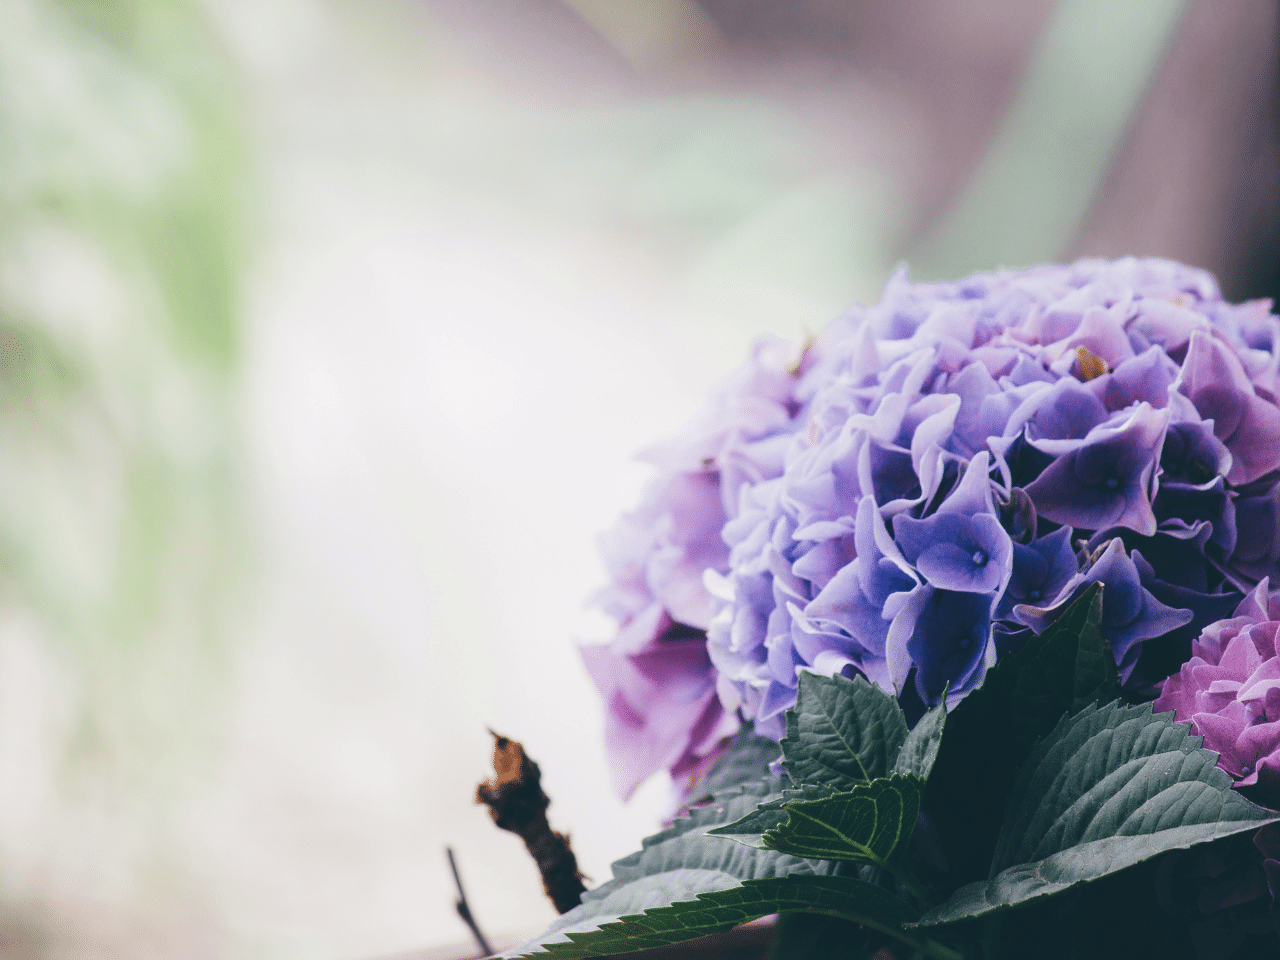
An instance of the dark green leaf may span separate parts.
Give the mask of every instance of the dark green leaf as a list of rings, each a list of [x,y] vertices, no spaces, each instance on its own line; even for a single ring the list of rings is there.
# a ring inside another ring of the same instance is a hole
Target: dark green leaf
[[[1120,696],[1120,685],[1113,655],[1107,642],[1098,629],[1102,613],[1102,584],[1089,588],[1054,624],[1023,650],[1011,655],[1020,668],[1012,695],[1013,724],[1021,753],[1028,752],[1033,744],[1055,726],[1064,714],[1075,714],[1089,704],[1111,702]]]
[[[1184,848],[1259,827],[1280,817],[1251,803],[1232,789],[1232,778],[1216,767],[1217,755],[1201,747],[1187,725],[1174,722],[1172,713],[1153,714],[1150,706],[1132,707],[1114,703],[1102,708],[1091,706],[1064,720],[1033,750],[1013,787],[991,866],[990,880],[972,883],[956,891],[947,903],[922,917],[921,924],[936,924],[980,916],[1048,896],[1135,865],[1164,851]]]
[[[756,734],[751,723],[747,721],[730,742],[725,752],[713,766],[695,792],[697,797],[690,805],[701,803],[732,788],[767,777],[769,765],[780,756],[781,750],[777,742],[769,738]]]
[[[1101,614],[1101,585],[1094,584],[1068,608],[1058,620],[1020,650],[1007,654],[987,673],[982,686],[964,699],[947,718],[946,731],[928,787],[925,806],[936,823],[954,878],[962,883],[987,876],[1009,788],[1033,745],[1078,703],[1086,703],[1119,687],[1110,649],[1096,628]]]
[[[711,805],[697,808],[665,830],[645,840],[641,850],[613,864],[614,879],[584,895],[582,904],[562,916],[541,936],[506,955],[570,958],[613,954],[669,944],[717,932],[763,915],[787,911],[801,911],[836,916],[903,938],[900,924],[919,914],[883,887],[856,877],[830,875],[834,866],[707,836],[708,830],[743,818],[761,803],[781,798],[782,778],[772,778],[745,785],[715,798]]]
[[[796,785],[817,784],[842,792],[890,773],[908,732],[903,712],[894,698],[863,678],[827,677],[802,672],[799,681],[796,707],[787,713],[786,736],[782,742],[785,769]]]
[[[561,917],[546,933],[503,957],[533,957],[566,960],[623,953],[670,944],[712,934],[765,915],[784,912],[805,912],[843,918],[873,929],[898,932],[900,924],[913,918],[916,912],[884,888],[850,877],[797,874],[757,879],[717,888],[707,886],[701,871],[689,871],[676,882],[667,884],[658,876],[611,892],[605,897],[588,901]],[[696,893],[697,900],[672,902]]]
[[[927,782],[937,757],[945,728],[947,714],[944,691],[942,701],[922,717],[908,735],[899,752],[893,771],[902,774],[911,774]]]
[[[547,936],[566,929],[585,929],[654,907],[693,899],[697,894],[735,888],[743,881],[789,874],[814,875],[815,865],[803,859],[705,836],[710,828],[739,819],[756,808],[760,801],[780,794],[782,779],[776,778],[748,784],[717,797],[711,805],[695,808],[667,829],[644,840],[642,849],[613,863],[613,880],[583,895],[583,904],[565,914],[547,931]]]
[[[895,774],[822,799],[787,802],[783,808],[788,820],[763,834],[763,842],[769,848],[807,858],[886,865],[909,838],[916,822],[924,787],[924,782],[915,776]]]

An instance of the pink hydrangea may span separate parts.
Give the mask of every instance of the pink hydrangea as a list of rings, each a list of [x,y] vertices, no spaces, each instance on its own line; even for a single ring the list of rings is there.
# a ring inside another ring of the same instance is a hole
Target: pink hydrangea
[[[1280,806],[1280,657],[1277,650],[1277,635],[1280,630],[1280,593],[1269,593],[1269,578],[1264,578],[1236,609],[1234,617],[1210,624],[1193,644],[1192,655],[1179,672],[1165,680],[1155,710],[1173,710],[1178,720],[1190,722],[1196,732],[1204,737],[1204,746],[1220,754],[1219,766],[1244,786],[1259,785],[1267,805]]]

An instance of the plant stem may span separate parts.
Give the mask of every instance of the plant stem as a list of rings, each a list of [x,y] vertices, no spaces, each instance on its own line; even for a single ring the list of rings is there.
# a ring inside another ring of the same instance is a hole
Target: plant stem
[[[892,863],[880,861],[879,865],[891,874],[897,883],[921,903],[929,907],[937,905],[933,892],[918,878],[909,860],[902,858],[894,858],[896,862]]]

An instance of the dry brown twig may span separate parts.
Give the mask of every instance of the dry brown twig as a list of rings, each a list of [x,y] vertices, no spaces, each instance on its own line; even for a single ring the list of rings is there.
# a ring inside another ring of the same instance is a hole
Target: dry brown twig
[[[545,890],[558,912],[564,913],[578,905],[585,888],[567,836],[551,830],[546,814],[550,801],[540,786],[540,771],[538,765],[526,755],[521,744],[490,731],[495,739],[493,762],[496,778],[480,784],[476,794],[477,802],[487,805],[497,826],[517,834],[523,839],[541,874]]]
[[[494,951],[478,925],[471,912],[469,906],[451,847],[446,847],[445,851],[454,880],[458,896],[455,902],[455,908],[459,916],[471,931],[483,956],[487,957],[492,955]]]

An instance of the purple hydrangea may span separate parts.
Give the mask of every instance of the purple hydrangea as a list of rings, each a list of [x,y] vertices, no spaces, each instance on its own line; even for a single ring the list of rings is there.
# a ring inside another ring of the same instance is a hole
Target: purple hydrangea
[[[721,608],[708,633],[722,700],[777,738],[794,699],[797,671],[860,673],[897,695],[933,705],[947,688],[952,703],[976,688],[999,655],[1050,624],[1092,581],[1105,584],[1103,626],[1126,684],[1149,687],[1184,661],[1194,634],[1235,607],[1244,589],[1276,567],[1280,412],[1275,403],[1278,328],[1265,303],[1225,304],[1209,274],[1166,261],[1126,259],[982,274],[954,284],[912,284],[900,270],[876,307],[855,311],[836,322],[826,353],[803,377],[795,392],[804,407],[780,474],[741,490],[738,516],[725,526],[731,570],[707,575]],[[1236,503],[1248,502],[1253,529],[1242,533]]]
[[[619,629],[611,644],[581,647],[584,660],[606,703],[606,740],[617,793],[628,798],[640,783],[658,770],[670,770],[679,794],[690,790],[740,724],[736,714],[725,710],[716,693],[716,676],[706,648],[706,630],[717,608],[704,583],[705,570],[727,571],[728,551],[720,532],[736,511],[739,489],[779,474],[797,409],[793,394],[799,376],[792,347],[772,337],[758,342],[747,368],[723,386],[707,414],[685,433],[643,455],[660,470],[647,489],[641,505],[600,538],[600,546],[611,575],[611,584],[595,601],[619,621]]]
[[[1228,615],[1260,579],[1280,573],[1280,327],[1267,302],[1225,303],[1212,276],[1170,261],[1130,259],[983,273],[956,283],[914,283],[899,269],[876,306],[856,309],[834,322],[806,352],[793,376],[774,368],[768,389],[744,386],[760,376],[760,356],[722,403],[721,426],[691,434],[686,453],[661,460],[664,472],[642,510],[623,523],[630,546],[614,552],[611,603],[623,627],[612,649],[626,657],[668,649],[664,629],[692,643],[705,628],[710,661],[686,688],[704,698],[713,682],[727,714],[753,720],[760,731],[781,738],[800,672],[861,674],[918,710],[947,694],[952,704],[980,685],[996,659],[1048,625],[1094,581],[1105,584],[1102,626],[1127,686],[1151,692],[1184,662],[1199,631]],[[673,737],[660,752],[630,733],[613,748],[648,758],[634,773],[703,755],[702,714],[678,751]],[[770,403],[775,416],[742,428],[728,410],[747,399]],[[706,471],[705,508],[694,521],[680,484]],[[624,687],[613,658],[594,670],[607,697]],[[697,596],[697,616],[676,612],[678,600]],[[704,593],[683,578],[702,563]],[[661,578],[678,569],[682,590]]]
[[[1204,737],[1204,745],[1220,754],[1219,765],[1243,786],[1257,785],[1266,804],[1280,808],[1280,651],[1276,650],[1280,621],[1280,593],[1271,594],[1266,577],[1240,605],[1233,617],[1208,626],[1193,645],[1191,658],[1163,684],[1161,695],[1155,702],[1155,710],[1173,710],[1178,720],[1190,722],[1195,732]]]

